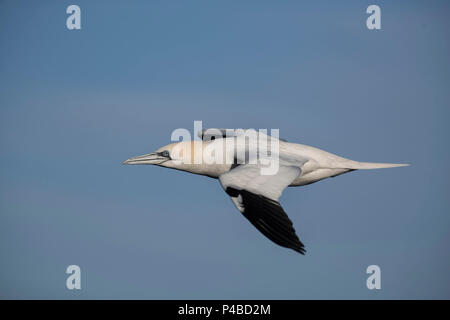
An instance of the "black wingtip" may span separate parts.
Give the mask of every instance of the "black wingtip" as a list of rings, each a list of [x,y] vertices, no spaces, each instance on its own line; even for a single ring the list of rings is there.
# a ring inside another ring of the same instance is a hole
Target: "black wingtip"
[[[275,243],[283,247],[291,249],[305,256],[306,251],[303,244],[299,239],[296,233],[292,222],[284,211],[278,201],[244,190],[239,190],[228,186],[225,190],[228,195],[233,198],[241,196],[244,209],[242,213],[262,234]]]
[[[290,248],[297,252],[303,255],[307,254],[306,253],[306,249],[303,247],[298,247],[294,248]]]

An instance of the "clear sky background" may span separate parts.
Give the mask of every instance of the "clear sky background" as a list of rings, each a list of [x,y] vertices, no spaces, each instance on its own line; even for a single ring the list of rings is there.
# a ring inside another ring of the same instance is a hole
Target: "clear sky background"
[[[450,215],[449,178],[450,30],[449,1],[55,1],[11,1],[0,2],[0,298],[156,298],[160,299],[235,298],[339,298],[384,299],[399,298],[450,298]],[[128,157],[149,153],[170,142],[171,131],[177,128],[193,129],[193,120],[202,120],[204,127],[245,128],[279,128],[282,139],[310,145],[359,161],[411,163],[411,167],[355,172],[304,187],[286,189],[281,200],[308,252],[305,256],[277,246],[260,234],[235,208],[216,180],[154,166],[121,166]],[[366,7],[378,3],[382,11],[382,31],[369,31],[366,27]],[[69,31],[66,27],[66,7],[72,3],[81,6],[82,30]],[[67,265],[81,266],[82,290],[68,291],[65,286]],[[381,266],[381,290],[366,289],[366,267],[372,264]]]

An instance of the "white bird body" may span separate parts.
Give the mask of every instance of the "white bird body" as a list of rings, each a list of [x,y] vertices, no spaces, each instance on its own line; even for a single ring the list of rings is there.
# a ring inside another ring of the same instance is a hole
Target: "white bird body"
[[[288,158],[290,163],[297,164],[302,170],[301,174],[288,186],[301,186],[309,184],[353,170],[362,169],[370,169],[387,168],[405,166],[405,164],[375,163],[361,162],[350,160],[314,147],[306,145],[280,141],[279,144],[280,154],[284,158]],[[195,141],[178,142],[162,147],[156,151],[160,152],[167,150],[170,152],[177,146],[189,145],[185,148],[191,148],[190,160],[184,156],[180,164],[176,164],[172,162],[166,162],[157,165],[215,178],[219,178],[219,176],[231,170],[233,163],[210,163],[212,164],[203,163],[195,164],[192,155],[202,157],[206,146],[220,143],[220,140],[206,141]],[[228,159],[233,158],[235,154],[234,150],[226,150]]]
[[[214,140],[199,140],[178,142],[163,147],[153,153],[125,160],[124,164],[151,164],[184,171],[219,179],[222,186],[240,212],[259,230],[267,237],[279,245],[290,248],[304,255],[304,247],[298,238],[290,220],[282,208],[278,201],[284,189],[289,186],[302,186],[358,169],[373,169],[406,166],[405,164],[374,163],[353,161],[311,146],[287,142],[261,134],[255,138],[242,135],[224,136]],[[262,173],[263,168],[267,168],[269,158],[277,160],[277,169],[275,173],[266,175]],[[262,153],[267,150],[262,148],[259,142],[261,138],[268,138],[269,144],[267,148],[268,153]]]

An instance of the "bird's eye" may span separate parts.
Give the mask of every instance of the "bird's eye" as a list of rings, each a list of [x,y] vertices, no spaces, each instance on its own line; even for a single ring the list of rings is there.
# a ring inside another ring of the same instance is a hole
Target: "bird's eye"
[[[166,150],[165,149],[162,153],[161,152],[162,156],[166,157],[170,157],[170,155],[168,151]]]

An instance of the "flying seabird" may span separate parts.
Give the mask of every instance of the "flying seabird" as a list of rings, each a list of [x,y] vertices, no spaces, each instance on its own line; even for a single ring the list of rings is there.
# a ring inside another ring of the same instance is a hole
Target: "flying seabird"
[[[128,159],[122,164],[140,164],[155,165],[175,169],[206,176],[217,179],[236,207],[261,233],[278,245],[295,250],[301,254],[305,254],[304,244],[298,238],[292,222],[281,206],[278,200],[286,187],[302,186],[310,184],[326,178],[333,177],[355,170],[400,167],[408,164],[377,163],[361,162],[350,160],[311,146],[293,143],[257,132],[252,129],[235,132],[227,129],[208,129],[199,132],[200,140],[184,141],[173,143],[160,148],[156,152]],[[276,161],[277,168],[273,173],[265,172],[271,159]],[[267,140],[269,147],[261,148],[262,137]],[[207,161],[206,153],[215,157],[216,161]],[[218,157],[224,161],[217,161]]]

